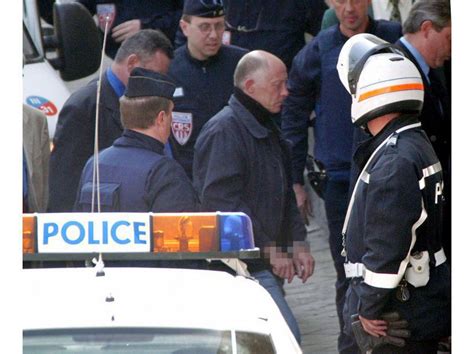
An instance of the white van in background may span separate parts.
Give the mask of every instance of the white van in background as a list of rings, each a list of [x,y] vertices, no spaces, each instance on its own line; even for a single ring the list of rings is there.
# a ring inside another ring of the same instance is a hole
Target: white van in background
[[[101,50],[98,29],[88,10],[77,2],[63,1],[56,1],[54,5],[54,23],[52,28],[42,24],[37,5],[37,0],[23,0],[23,102],[44,112],[48,119],[49,138],[53,138],[59,113],[64,103],[71,93],[66,83],[83,78],[96,72],[99,67]]]

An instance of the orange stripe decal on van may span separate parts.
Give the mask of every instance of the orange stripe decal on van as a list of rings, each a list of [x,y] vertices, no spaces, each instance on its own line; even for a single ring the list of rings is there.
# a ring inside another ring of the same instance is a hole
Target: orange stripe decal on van
[[[383,94],[388,93],[401,91],[412,90],[423,90],[424,88],[423,84],[421,83],[413,83],[409,84],[406,84],[396,85],[378,89],[361,94],[358,101],[360,102],[369,98]]]

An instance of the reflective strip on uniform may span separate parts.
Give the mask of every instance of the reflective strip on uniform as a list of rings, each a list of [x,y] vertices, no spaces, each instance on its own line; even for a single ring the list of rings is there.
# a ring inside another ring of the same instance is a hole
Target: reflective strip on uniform
[[[365,171],[363,171],[360,176],[361,180],[367,184],[369,184],[370,178],[370,174]]]
[[[422,170],[423,174],[423,177],[419,180],[419,184],[420,190],[424,189],[426,185],[425,181],[425,177],[426,178],[442,171],[442,167],[440,162],[437,162],[437,163],[430,166]]]
[[[446,256],[443,248],[442,247],[439,251],[434,254],[435,262],[436,260],[436,265],[434,266],[438,266],[446,262],[447,258]]]
[[[424,88],[423,84],[421,83],[410,83],[406,84],[394,85],[382,88],[377,89],[364,93],[359,96],[359,102],[363,101],[372,97],[377,96],[384,94],[402,91],[413,90],[423,90]]]
[[[395,289],[403,277],[409,262],[409,258],[412,249],[416,241],[416,231],[423,223],[427,217],[427,213],[422,199],[422,209],[420,217],[417,221],[412,227],[412,237],[410,246],[407,255],[404,260],[400,264],[399,269],[397,274],[376,273],[369,270],[365,269],[364,281],[369,285],[375,287],[389,289]]]

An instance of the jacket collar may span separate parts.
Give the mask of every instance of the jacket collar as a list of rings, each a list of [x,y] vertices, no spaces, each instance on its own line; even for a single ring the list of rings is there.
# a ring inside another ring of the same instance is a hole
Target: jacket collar
[[[247,128],[251,135],[258,139],[267,138],[269,133],[268,129],[261,125],[258,121],[242,103],[236,98],[233,93],[229,100],[229,105],[231,109],[235,112],[238,117],[239,121]]]
[[[411,114],[402,114],[401,116],[393,120],[389,123],[375,136],[371,137],[364,141],[359,144],[354,154],[353,160],[360,172],[363,169],[367,161],[380,144],[386,139],[393,133],[399,129],[406,126],[419,122],[418,116]]]
[[[114,142],[113,146],[142,148],[143,149],[150,150],[161,155],[164,155],[164,144],[157,140],[149,136],[130,129],[125,129],[121,137],[120,137]]]
[[[191,54],[187,45],[185,45],[185,54],[189,61],[195,65],[199,67],[207,67],[211,65],[218,60],[219,56],[222,51],[222,44],[219,50],[214,56],[210,57],[206,60],[199,60],[193,57]]]

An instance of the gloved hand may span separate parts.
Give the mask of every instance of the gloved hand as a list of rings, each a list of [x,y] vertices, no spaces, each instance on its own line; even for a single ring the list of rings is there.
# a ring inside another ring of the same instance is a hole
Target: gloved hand
[[[382,314],[381,319],[387,322],[387,336],[376,337],[369,334],[365,331],[359,319],[359,315],[352,315],[351,318],[352,322],[351,325],[358,345],[364,354],[365,353],[372,350],[377,347],[387,344],[393,345],[399,347],[403,347],[405,344],[405,339],[410,337],[410,332],[407,328],[409,323],[405,320],[400,319],[400,315],[396,312],[391,312]]]

